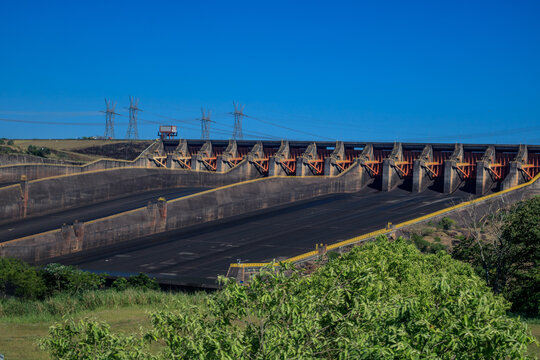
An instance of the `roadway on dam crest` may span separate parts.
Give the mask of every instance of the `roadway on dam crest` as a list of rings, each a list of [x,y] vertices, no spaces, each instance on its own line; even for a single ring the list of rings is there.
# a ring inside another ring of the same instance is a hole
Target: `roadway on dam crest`
[[[209,189],[210,188],[192,187],[183,187],[181,188],[167,189],[148,191],[143,192],[78,208],[71,209],[46,215],[24,219],[0,225],[0,242],[61,228],[64,223],[71,224],[76,220],[83,222],[89,221],[146,206],[149,201],[156,202],[158,198],[163,197],[168,200],[171,200],[189,195]]]
[[[469,193],[457,192],[450,196],[432,191],[416,194],[401,190],[384,192],[366,189],[357,193],[331,195],[244,215],[150,236],[101,249],[82,252],[57,259],[61,263],[75,265],[83,269],[124,276],[141,272],[154,276],[161,281],[188,286],[215,286],[217,276],[226,274],[230,263],[243,262],[262,262],[285,259],[314,249],[316,243],[331,244],[382,228],[389,222],[398,223],[454,205],[471,197]]]

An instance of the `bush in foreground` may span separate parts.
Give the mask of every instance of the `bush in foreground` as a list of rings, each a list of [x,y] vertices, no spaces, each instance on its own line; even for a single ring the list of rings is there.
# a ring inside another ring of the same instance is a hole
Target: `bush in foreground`
[[[281,272],[269,269],[253,279],[248,287],[226,279],[224,289],[209,298],[205,307],[186,306],[177,313],[159,311],[151,315],[153,329],[144,338],[165,343],[165,350],[157,356],[164,359],[218,358],[227,359],[263,359],[267,358],[324,359],[411,359],[424,358],[457,359],[482,359],[525,358],[527,345],[533,341],[524,324],[505,315],[509,304],[502,297],[494,295],[468,264],[457,262],[443,252],[424,256],[412,245],[400,239],[392,243],[381,237],[377,242],[353,249],[350,253],[337,257],[307,277],[299,271],[283,265]],[[95,354],[95,359],[106,358],[101,349],[107,348],[110,354],[118,354],[127,343],[131,348],[115,358],[135,359],[151,357],[142,343],[110,333],[106,325],[87,320],[77,324],[69,323],[56,325],[42,344],[56,359],[74,359],[84,352]],[[88,332],[101,334],[98,340],[87,337]]]

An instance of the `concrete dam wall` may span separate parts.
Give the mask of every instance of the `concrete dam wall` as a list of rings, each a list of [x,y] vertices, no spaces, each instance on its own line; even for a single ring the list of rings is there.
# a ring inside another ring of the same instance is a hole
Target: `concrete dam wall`
[[[131,240],[140,237],[210,221],[226,218],[292,202],[308,199],[327,194],[358,191],[365,185],[359,171],[359,165],[355,165],[346,172],[334,178],[314,177],[297,178],[293,177],[274,177],[252,180],[230,185],[181,198],[169,202],[163,201],[150,204],[146,207],[83,223],[75,223],[56,230],[0,243],[0,256],[12,256],[32,262],[39,262],[51,258],[98,247]]]
[[[0,224],[36,215],[43,215],[51,212],[90,204],[144,191],[189,186],[215,187],[246,180],[261,176],[257,174],[250,174],[239,172],[240,167],[222,174],[199,171],[161,169],[125,168],[96,171],[23,182],[22,183],[0,188]]]

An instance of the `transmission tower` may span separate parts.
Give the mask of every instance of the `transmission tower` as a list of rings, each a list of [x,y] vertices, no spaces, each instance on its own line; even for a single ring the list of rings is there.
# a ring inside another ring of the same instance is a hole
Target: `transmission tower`
[[[139,99],[130,96],[130,105],[128,109],[129,111],[129,122],[128,129],[126,134],[126,138],[129,139],[138,139],[137,117],[137,113],[142,110],[138,108]]]
[[[234,108],[234,112],[232,113],[234,117],[234,123],[233,138],[234,140],[243,138],[242,127],[242,119],[245,115],[244,116],[243,110],[245,106],[243,105],[237,104],[237,103],[233,101]]]
[[[116,115],[115,110],[116,103],[111,100],[107,100],[105,97],[106,109],[107,110],[102,112],[104,112],[106,116],[105,131],[104,137],[107,139],[114,139],[114,116]]]
[[[201,108],[202,116],[200,120],[201,120],[201,138],[204,139],[210,139],[210,125],[211,119],[210,121],[211,114],[211,110],[209,110],[205,115],[205,111],[204,108]]]

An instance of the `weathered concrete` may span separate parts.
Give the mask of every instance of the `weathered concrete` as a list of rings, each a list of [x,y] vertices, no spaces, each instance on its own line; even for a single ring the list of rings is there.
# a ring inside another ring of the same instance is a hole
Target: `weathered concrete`
[[[109,159],[99,159],[86,164],[79,165],[52,161],[48,159],[31,156],[15,156],[12,160],[22,161],[18,164],[9,164],[0,166],[0,184],[4,183],[14,183],[20,181],[21,176],[25,176],[29,180],[40,179],[55,176],[70,174],[78,174],[91,171],[128,167],[139,168],[158,167],[150,160],[161,147],[161,143],[156,141],[146,149],[133,161]],[[36,160],[34,163],[28,162]]]
[[[230,140],[228,145],[224,152],[221,155],[217,156],[217,161],[216,165],[217,167],[216,172],[224,172],[236,166],[237,159],[239,158],[238,153],[237,146],[237,142],[233,140]]]
[[[205,162],[204,159],[211,158],[213,155],[212,143],[210,141],[206,141],[197,153],[192,155],[191,162],[191,169],[196,171],[205,170],[210,171],[213,169],[210,169],[208,163]]]
[[[0,154],[0,166],[12,165],[19,164],[41,164],[64,165],[81,165],[81,162],[73,161],[61,160],[45,158],[27,154]]]
[[[523,165],[528,163],[528,150],[526,145],[523,144],[519,146],[518,153],[513,161],[510,162],[510,166],[509,171],[507,175],[503,181],[501,185],[501,189],[504,190],[518,185],[528,181],[523,171]]]
[[[341,169],[338,165],[338,161],[345,161],[345,150],[343,141],[337,141],[335,148],[330,157],[325,159],[324,168],[324,174],[327,176],[336,176],[341,173]]]
[[[304,176],[317,175],[314,168],[311,164],[312,161],[319,160],[317,151],[317,147],[316,143],[311,143],[307,148],[301,156],[297,158],[296,167],[296,176]]]
[[[59,209],[66,209],[85,205],[120,197],[141,191],[190,186],[216,187],[250,179],[261,176],[258,174],[243,172],[241,168],[234,168],[223,174],[203,171],[176,170],[166,169],[123,168],[83,173],[52,178],[29,181],[26,186],[26,196],[24,196],[22,185],[16,185],[0,188],[0,223],[12,221],[23,218],[26,210],[26,216],[50,213]]]
[[[7,242],[0,244],[0,256],[13,256],[29,261],[35,262],[85,249],[89,249],[120,242],[169,230],[181,228],[192,225],[243,214],[296,201],[303,200],[327,194],[358,191],[363,186],[358,175],[359,164],[354,164],[348,171],[339,176],[331,178],[321,177],[273,177],[233,185],[172,201],[157,208],[151,204],[146,208],[128,212],[82,224],[78,223],[72,230],[69,225],[62,229]],[[199,172],[201,176],[210,174]]]
[[[382,191],[390,191],[394,189],[402,183],[403,183],[403,179],[399,172],[395,169],[398,165],[395,163],[401,162],[403,159],[402,143],[395,143],[391,154],[388,158],[383,160],[382,173]]]
[[[421,192],[426,190],[430,186],[434,183],[434,179],[430,171],[428,164],[433,161],[433,151],[431,145],[426,145],[418,159],[414,160],[413,167],[413,177],[412,192]]]
[[[269,158],[269,166],[268,173],[270,177],[275,176],[285,176],[290,175],[287,169],[283,164],[285,160],[290,159],[290,150],[288,141],[282,141],[281,146],[275,154]]]
[[[454,151],[450,158],[444,162],[444,188],[443,192],[446,194],[452,193],[458,189],[462,181],[459,173],[457,169],[457,164],[463,162],[464,151],[463,150],[463,144],[456,144]]]
[[[491,164],[495,163],[495,149],[493,146],[489,146],[486,150],[481,160],[477,161],[476,168],[476,181],[475,194],[480,195],[484,195],[490,190],[491,190],[496,181],[493,175],[490,170]]]

